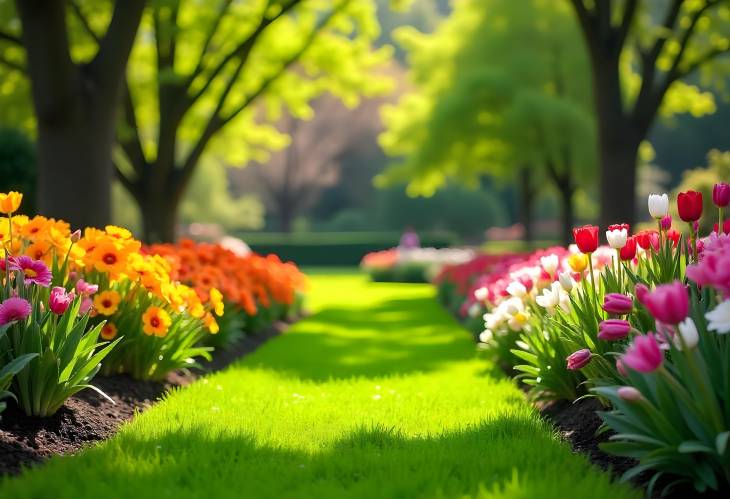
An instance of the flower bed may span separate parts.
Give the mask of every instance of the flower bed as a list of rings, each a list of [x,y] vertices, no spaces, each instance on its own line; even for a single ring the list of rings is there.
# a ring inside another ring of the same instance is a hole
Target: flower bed
[[[473,250],[450,248],[446,249],[426,248],[397,248],[369,253],[363,257],[360,265],[361,269],[370,275],[372,280],[378,282],[400,282],[423,283],[429,282],[434,275],[438,273],[443,266],[470,261],[474,255]]]
[[[3,285],[0,294],[0,413],[9,401],[25,417],[51,418],[79,391],[90,388],[109,401],[109,396],[91,384],[97,373],[128,376],[142,381],[163,382],[176,370],[201,367],[201,361],[210,361],[213,348],[231,348],[243,334],[266,329],[277,321],[295,317],[300,311],[304,277],[293,264],[281,262],[276,256],[238,255],[220,246],[183,241],[175,245],[142,246],[127,230],[116,226],[72,232],[66,222],[38,216],[31,218],[15,214],[22,200],[22,193],[0,194],[0,239],[3,243],[0,270]],[[22,419],[16,416],[13,424],[23,426]]]
[[[649,493],[689,486],[698,492],[727,488],[730,483],[730,341],[730,330],[730,235],[715,232],[703,238],[696,232],[702,211],[701,193],[691,191],[680,194],[677,201],[684,234],[673,228],[667,195],[651,195],[647,206],[658,228],[630,235],[627,224],[609,226],[606,232],[607,246],[599,246],[599,227],[587,226],[574,229],[575,246],[542,250],[520,258],[506,257],[494,263],[474,262],[444,270],[436,282],[447,305],[469,319],[482,318],[480,340],[484,348],[503,364],[514,368],[533,400],[543,402],[593,399],[605,429],[601,450],[628,459],[629,468],[621,478],[629,481],[641,475]],[[723,211],[730,202],[730,185],[718,184],[712,197],[719,214],[718,226],[724,228]]]

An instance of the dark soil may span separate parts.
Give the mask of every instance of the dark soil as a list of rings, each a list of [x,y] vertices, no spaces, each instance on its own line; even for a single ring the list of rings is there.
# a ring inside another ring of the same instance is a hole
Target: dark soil
[[[35,465],[55,455],[72,453],[91,443],[106,439],[113,435],[123,422],[131,419],[137,411],[143,411],[160,399],[171,388],[188,385],[203,375],[222,369],[243,356],[256,350],[261,344],[283,332],[289,324],[280,321],[270,328],[255,335],[245,336],[230,348],[216,351],[211,362],[204,362],[204,372],[184,370],[172,372],[163,382],[139,381],[125,375],[99,376],[91,382],[113,399],[112,403],[93,390],[87,389],[70,398],[56,414],[49,418],[35,418],[26,416],[12,401],[8,401],[8,408],[2,413],[0,421],[0,475],[19,473],[23,467]]]

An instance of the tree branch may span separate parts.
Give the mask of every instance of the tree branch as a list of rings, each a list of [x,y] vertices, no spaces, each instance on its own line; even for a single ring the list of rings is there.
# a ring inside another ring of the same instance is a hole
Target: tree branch
[[[208,51],[208,49],[218,29],[223,18],[227,12],[233,0],[223,0],[223,2],[206,37],[195,68],[191,74],[189,81],[190,82],[202,72],[203,68],[203,60]]]
[[[667,82],[669,84],[677,78],[673,78],[674,73],[678,70],[687,47],[691,39],[698,21],[703,14],[710,8],[719,4],[719,0],[706,0],[706,3],[695,12],[690,21],[689,25],[682,35],[680,42],[680,47],[668,73]]]
[[[674,77],[671,82],[678,80],[687,76],[715,58],[721,55],[730,53],[730,46],[722,49],[718,48],[712,49],[707,51],[683,69],[678,69],[675,73]]]
[[[138,185],[127,177],[122,171],[116,161],[113,161],[115,174],[117,179],[132,196],[138,199],[139,195],[139,190]]]
[[[119,142],[127,157],[130,163],[139,177],[144,175],[147,163],[142,146],[139,134],[134,104],[128,85],[125,83],[123,91],[123,116],[127,126],[131,131],[131,138]]]
[[[617,36],[617,43],[618,47],[623,47],[636,14],[638,4],[638,0],[627,0],[621,24],[618,29]]]
[[[22,46],[22,42],[21,38],[15,35],[6,32],[0,31],[0,40],[1,40],[15,44],[15,45]]]
[[[80,6],[75,0],[71,0],[69,3],[70,8],[74,13],[86,33],[93,38],[95,42],[100,43],[100,38],[98,34],[94,31],[84,14]]]
[[[18,71],[24,74],[27,74],[27,68],[20,63],[9,60],[4,55],[0,54],[0,64],[2,64],[13,70]]]
[[[292,0],[290,3],[283,7],[281,11],[271,18],[266,18],[264,12],[259,23],[252,33],[244,40],[237,45],[234,49],[224,56],[222,60],[215,66],[203,85],[200,89],[191,96],[188,97],[188,107],[198,100],[208,89],[228,63],[237,57],[245,63],[257,40],[267,27],[285,14],[302,0]],[[191,85],[194,79],[201,74],[204,68],[201,63],[198,68],[193,72],[188,79],[187,88]]]

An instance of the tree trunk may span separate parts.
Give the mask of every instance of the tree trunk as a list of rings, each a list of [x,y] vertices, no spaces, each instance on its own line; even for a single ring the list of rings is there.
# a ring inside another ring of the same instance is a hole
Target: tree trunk
[[[113,173],[110,152],[113,144],[114,130],[114,116],[112,112],[105,115],[89,118],[76,119],[71,115],[59,120],[38,120],[38,210],[42,215],[63,219],[71,224],[72,229],[90,226],[102,227],[110,222],[111,181]]]
[[[147,243],[173,242],[176,238],[176,234],[177,214],[179,202],[168,191],[159,195],[148,196],[144,199],[138,200],[143,220],[143,240]]]
[[[520,169],[519,178],[519,222],[523,225],[524,231],[523,239],[528,245],[532,243],[534,238],[533,229],[533,224],[532,209],[534,204],[535,190],[532,185],[530,171],[529,167],[524,167]]]
[[[574,206],[573,201],[574,189],[569,179],[558,184],[558,188],[560,196],[561,210],[561,241],[566,247],[573,242],[573,237],[572,230],[574,226]]]
[[[288,202],[280,202],[277,209],[277,213],[279,224],[279,228],[281,232],[288,233],[292,232],[292,225],[294,216],[292,207],[290,206]]]

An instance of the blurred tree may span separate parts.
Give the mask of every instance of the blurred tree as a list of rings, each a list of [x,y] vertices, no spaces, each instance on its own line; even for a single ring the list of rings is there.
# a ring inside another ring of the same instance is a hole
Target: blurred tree
[[[638,149],[658,114],[665,115],[690,112],[694,117],[715,111],[713,95],[681,80],[700,70],[704,84],[714,84],[723,89],[730,62],[727,57],[721,57],[730,51],[730,3],[726,0],[668,0],[661,2],[646,0],[571,0],[589,50],[594,86],[594,98],[598,121],[598,139],[601,170],[600,183],[601,225],[619,222],[633,222],[635,215],[636,170]]]
[[[430,36],[403,27],[396,35],[408,49],[416,91],[408,95],[397,106],[384,109],[384,116],[388,129],[381,137],[381,142],[388,154],[406,157],[378,179],[382,183],[409,181],[409,193],[430,195],[449,178],[456,178],[468,184],[477,185],[484,174],[510,178],[521,187],[520,219],[525,225],[527,240],[531,237],[531,210],[539,186],[547,182],[557,188],[561,201],[563,240],[572,240],[573,198],[578,184],[588,185],[595,160],[594,136],[587,55],[580,43],[580,35],[567,7],[536,0],[517,2],[507,0],[473,1],[456,4],[452,15]]]
[[[98,49],[85,53],[83,57],[73,57],[67,16],[78,4],[61,0],[16,0],[14,6],[6,0],[0,1],[0,17],[3,21],[0,37],[0,46],[3,50],[0,60],[4,76],[9,71],[12,75],[9,79],[11,86],[22,89],[18,74],[23,73],[28,76],[37,126],[38,186],[38,209],[47,215],[66,219],[74,226],[103,225],[109,222],[112,172],[111,155],[114,142],[117,103],[120,99],[125,68],[146,0],[114,1],[98,38]]]
[[[274,127],[283,109],[299,119],[311,118],[310,101],[326,91],[353,107],[360,95],[381,92],[389,87],[387,80],[368,74],[391,56],[389,48],[373,50],[372,43],[379,33],[373,0],[338,0],[330,2],[315,0],[258,0],[249,2],[176,0],[156,0],[143,18],[140,41],[133,51],[124,104],[124,125],[119,132],[120,152],[115,158],[119,178],[140,205],[144,223],[144,238],[149,241],[172,239],[180,201],[204,152],[215,150],[225,163],[242,165],[251,160],[265,161],[270,150],[285,148],[289,138]]]
[[[17,191],[24,193],[23,202],[21,206],[21,212],[27,214],[35,214],[36,194],[36,160],[35,147],[25,134],[15,129],[5,128],[0,130],[0,192]]]

